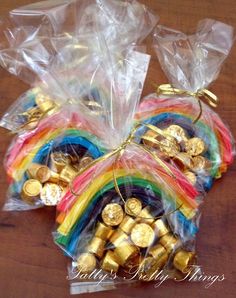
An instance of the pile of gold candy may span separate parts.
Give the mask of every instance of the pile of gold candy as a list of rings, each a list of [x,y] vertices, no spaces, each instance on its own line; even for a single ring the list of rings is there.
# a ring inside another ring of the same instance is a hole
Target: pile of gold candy
[[[161,135],[156,132],[152,130],[148,130],[143,137],[143,143],[147,146],[156,149],[160,150],[162,153],[162,157],[167,160],[172,160],[177,167],[181,170],[190,183],[194,185],[197,183],[196,173],[204,171],[208,171],[210,167],[210,161],[203,156],[207,149],[205,144],[203,140],[197,137],[189,138],[186,132],[183,128],[178,125],[171,125],[161,131],[165,136],[164,140]]]
[[[51,206],[57,205],[61,199],[68,188],[71,182],[81,169],[90,164],[93,159],[87,155],[80,159],[78,156],[74,156],[60,152],[55,152],[50,154],[50,167],[40,164],[34,163],[29,167],[27,171],[27,175],[29,179],[24,182],[22,189],[21,196],[22,200],[26,201],[27,203],[34,204],[36,200],[40,199],[44,205]]]
[[[90,273],[97,268],[99,262],[99,268],[110,273],[118,272],[120,269],[124,272],[134,272],[133,269],[137,270],[140,277],[145,276],[144,280],[153,280],[155,276],[167,263],[171,254],[173,255],[172,264],[176,269],[183,273],[187,273],[195,260],[195,253],[181,249],[181,243],[180,239],[173,235],[168,227],[162,218],[155,219],[151,214],[148,207],[142,208],[142,202],[136,198],[129,198],[126,202],[124,208],[119,204],[115,203],[111,203],[106,205],[102,212],[102,218],[103,222],[98,222],[96,228],[94,236],[88,245],[85,252],[79,255],[77,262],[77,268],[80,273]]]
[[[34,98],[35,105],[34,106],[29,108],[25,111],[24,112],[19,114],[18,117],[21,117],[22,127],[22,128],[27,129],[32,129],[36,127],[41,119],[47,115],[48,116],[49,116],[56,112],[58,108],[57,104],[48,96],[43,94],[40,90],[40,88],[34,88],[32,92],[36,93],[36,94]]]

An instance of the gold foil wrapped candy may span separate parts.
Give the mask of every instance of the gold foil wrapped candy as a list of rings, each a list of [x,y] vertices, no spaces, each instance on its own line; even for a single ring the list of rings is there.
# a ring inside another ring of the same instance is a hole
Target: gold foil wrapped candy
[[[21,195],[22,199],[29,203],[34,203],[34,201],[38,199],[40,195],[42,188],[42,187],[41,183],[37,180],[33,179],[30,179],[26,181],[23,186]]]
[[[202,156],[196,156],[194,157],[193,158],[193,168],[192,166],[193,171],[199,172],[200,171],[207,171],[210,167],[210,161]]]
[[[155,143],[155,140],[157,140],[159,136],[157,133],[152,130],[148,130],[144,135],[144,137],[150,138],[150,140],[148,140],[144,138],[143,141],[143,142],[146,146],[154,148],[158,148],[158,144]],[[153,139],[154,141],[151,140]]]
[[[166,259],[168,258],[168,254],[167,251],[163,245],[159,244],[156,245],[150,248],[149,252],[148,252],[154,259],[158,259],[159,260],[163,258]]]
[[[197,156],[203,153],[204,153],[205,149],[206,149],[205,144],[200,138],[195,137],[190,139],[186,142],[186,151],[189,155],[193,156]]]
[[[173,160],[178,167],[179,169],[183,171],[188,169],[193,168],[193,160],[191,156],[185,152],[180,152],[174,156],[173,159]]]
[[[30,177],[31,178],[35,179],[42,183],[44,183],[50,179],[51,174],[50,169],[46,166],[39,164],[34,163],[28,168],[27,172]]]
[[[170,135],[176,139],[178,143],[185,142],[187,141],[187,136],[184,129],[181,127],[177,125],[171,125],[165,129],[164,132],[165,132],[169,135]]]
[[[114,231],[114,230],[100,222],[99,221],[96,228],[95,235],[96,237],[100,238],[105,241],[109,240],[112,235]]]
[[[60,175],[57,173],[53,171],[50,171],[50,177],[48,181],[48,182],[57,183],[55,184],[60,184]]]
[[[144,258],[139,267],[139,276],[145,281],[149,281],[154,280],[158,273],[164,266],[166,263],[168,259],[168,255],[166,252],[166,254],[161,257],[162,258],[156,259],[154,258],[149,256],[145,258]]]
[[[137,222],[148,223],[146,224],[151,224],[153,223],[155,219],[154,218],[150,212],[148,207],[146,207],[141,210],[143,211],[141,211],[136,219]]]
[[[135,198],[130,198],[126,201],[125,206],[125,211],[128,215],[136,217],[139,215],[142,209],[142,205],[141,201]]]
[[[119,269],[119,265],[116,259],[116,257],[114,253],[115,252],[109,251],[108,250],[101,264],[101,268],[106,271],[111,272],[117,272]]]
[[[167,234],[160,238],[160,244],[162,244],[164,246],[168,253],[172,252],[177,246],[178,246],[179,242],[178,238],[177,238],[171,234],[169,234],[171,233]]]
[[[125,232],[120,229],[117,229],[113,234],[110,239],[110,241],[115,247],[119,247],[120,246],[124,243],[126,243],[129,238],[129,237]]]
[[[189,252],[184,250],[180,250],[175,254],[173,262],[174,267],[183,273],[188,273],[191,269],[191,265],[193,265],[194,264],[196,259],[196,254],[193,252]]]
[[[167,155],[167,156],[172,157],[176,156],[180,151],[180,149],[179,145],[175,139],[175,138],[171,137],[173,138],[164,139],[160,141],[160,151]]]
[[[131,232],[131,231],[135,225],[136,224],[135,220],[131,217],[129,216],[125,216],[123,220],[119,226],[119,230],[120,229],[127,234],[130,234]]]
[[[106,242],[100,238],[96,237],[94,237],[90,242],[87,248],[87,252],[94,254],[99,258],[103,258],[101,257],[103,256]]]
[[[150,213],[149,208],[144,207],[136,218],[124,214],[123,207],[116,203],[110,203],[105,206],[102,212],[102,218],[104,222],[98,222],[91,240],[88,245],[85,253],[78,258],[78,270],[84,273],[93,271],[96,267],[96,256],[100,261],[100,269],[111,273],[115,273],[122,269],[125,274],[127,270],[134,269],[138,270],[139,278],[147,281],[156,279],[154,278],[162,269],[168,261],[170,254],[175,253],[173,260],[173,266],[182,273],[186,273],[189,267],[193,262],[195,255],[194,253],[179,249],[180,245],[180,240],[171,233],[169,228],[162,218],[155,219]],[[112,244],[111,248],[108,244]]]
[[[164,129],[163,134],[167,136],[164,139],[160,140],[160,135],[154,132],[149,131],[143,136],[150,135],[151,136],[157,134],[155,139],[159,138],[159,145],[149,142],[148,145],[160,150],[159,155],[160,152],[164,153],[164,157],[173,161],[176,165],[183,173],[189,181],[191,183],[194,185],[197,183],[197,177],[195,173],[208,170],[210,166],[209,160],[201,155],[205,153],[206,149],[206,146],[203,140],[197,137],[188,138],[186,133],[184,129],[178,125],[171,125]],[[143,141],[144,144],[147,145],[147,143]]]
[[[94,255],[90,253],[82,253],[77,260],[77,269],[82,273],[91,273],[96,267],[96,259]]]
[[[109,226],[115,226],[119,225],[122,221],[124,216],[124,213],[122,208],[119,204],[113,203],[106,205],[102,212],[102,218],[105,224]]]
[[[136,246],[143,248],[149,247],[153,243],[155,239],[155,235],[154,231],[151,226],[145,223],[138,223],[140,224],[136,224],[132,230],[131,235],[131,239]]]
[[[133,245],[128,242],[127,242],[125,243],[124,243],[120,246],[119,246],[114,249],[114,253],[118,263],[122,266],[124,267],[132,258],[136,257],[139,253],[139,252],[138,248],[134,245]]]
[[[59,185],[52,183],[46,183],[43,187],[40,194],[40,198],[44,204],[44,205],[49,206],[56,206],[59,202],[61,199],[63,190]]]
[[[71,166],[70,165],[66,165],[61,171],[60,176],[60,180],[64,182],[69,184],[75,177],[77,175],[77,171]]]
[[[49,97],[42,94],[40,94],[36,96],[35,101],[38,107],[41,111],[45,113],[45,112],[49,115],[53,114],[55,111],[57,106],[56,105],[54,101]]]
[[[155,231],[158,238],[159,238],[169,233],[169,230],[166,225],[162,219],[157,219],[152,225]]]
[[[54,152],[56,153],[51,153],[50,158],[51,156],[51,169],[56,172],[60,173],[64,168],[65,167],[70,164],[70,159],[66,156],[63,154],[59,152]]]

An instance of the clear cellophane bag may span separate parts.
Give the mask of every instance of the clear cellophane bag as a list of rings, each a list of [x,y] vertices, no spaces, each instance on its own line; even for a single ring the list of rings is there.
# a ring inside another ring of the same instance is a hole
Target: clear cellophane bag
[[[234,140],[229,128],[215,111],[214,107],[226,98],[219,98],[206,88],[217,78],[224,60],[228,56],[234,40],[234,31],[232,27],[221,22],[209,19],[205,19],[199,22],[196,33],[190,35],[162,26],[157,26],[154,33],[153,45],[162,68],[168,79],[168,84],[159,85],[156,93],[150,94],[143,99],[135,118],[144,123],[152,124],[174,138],[175,146],[171,152],[164,152],[165,159],[173,165],[178,167],[195,187],[201,192],[208,191],[211,187],[215,179],[220,178],[223,173],[227,171],[228,166],[232,163],[235,152]],[[145,140],[145,137],[151,137],[158,140],[159,135],[145,129],[139,134],[144,137],[142,142],[154,150],[160,150],[160,146],[149,140]]]
[[[10,22],[6,21],[1,23],[0,64],[7,70],[33,87],[21,96],[9,109],[2,118],[1,125],[13,132],[17,133],[10,146],[5,158],[5,166],[9,179],[9,188],[5,210],[27,210],[47,205],[52,206],[58,203],[68,188],[71,180],[80,170],[93,160],[101,156],[109,149],[103,141],[105,128],[97,126],[96,115],[112,107],[106,107],[110,91],[106,87],[106,79],[103,75],[105,62],[108,58],[107,52],[111,53],[117,64],[114,68],[119,66],[120,57],[126,56],[133,68],[143,63],[143,67],[136,72],[137,80],[132,92],[140,96],[149,60],[149,56],[135,50],[157,22],[157,17],[143,5],[135,1],[102,1],[98,0],[82,1],[45,1],[18,8],[10,12]],[[120,73],[119,83],[125,85],[122,77],[129,78],[128,74]],[[88,116],[81,107],[81,103],[90,112]],[[129,72],[128,68],[121,71]],[[112,72],[111,68],[106,72]]]
[[[82,100],[78,100],[80,109],[89,121],[97,130],[98,135],[107,149],[106,153],[92,162],[78,173],[71,182],[70,187],[57,206],[57,226],[53,234],[55,242],[71,260],[68,277],[71,282],[71,293],[76,294],[86,292],[92,292],[116,288],[120,285],[131,285],[140,281],[153,281],[158,275],[163,273],[174,279],[182,279],[193,272],[197,268],[196,261],[195,240],[199,222],[199,207],[202,197],[179,170],[165,162],[160,154],[155,154],[150,150],[141,145],[139,141],[139,130],[146,126],[135,121],[135,116],[137,109],[146,71],[144,60],[137,57],[141,54],[135,51],[135,59],[132,60],[133,51],[123,51],[122,55],[118,57],[106,47],[103,53],[104,60],[94,78],[98,83],[98,87],[106,90],[107,97],[102,97],[99,103],[101,108],[94,118],[90,107]]]

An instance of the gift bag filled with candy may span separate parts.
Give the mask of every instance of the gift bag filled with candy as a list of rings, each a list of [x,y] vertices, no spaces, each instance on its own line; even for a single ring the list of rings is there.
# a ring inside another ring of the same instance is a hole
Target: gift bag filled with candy
[[[155,25],[158,19],[143,5],[135,1],[126,1],[119,3],[115,1],[45,1],[16,9],[10,12],[11,23],[5,23],[1,31],[3,37],[1,42],[0,59],[1,65],[9,71],[33,87],[21,96],[9,109],[2,118],[1,125],[17,134],[10,146],[5,159],[5,166],[9,179],[10,185],[5,210],[26,210],[40,207],[46,205],[51,206],[57,204],[63,196],[77,172],[93,160],[101,156],[107,151],[106,144],[102,144],[101,137],[96,125],[96,115],[100,114],[108,91],[105,87],[106,83],[100,73],[99,69],[104,60],[103,55],[107,47],[112,54],[118,58],[124,50],[130,47],[130,62],[139,59],[144,60],[144,65],[148,62],[147,56],[131,50],[138,46]],[[86,115],[81,107],[81,103],[91,112]],[[137,93],[143,88],[137,87]],[[140,75],[145,76],[146,72]]]
[[[235,154],[234,140],[229,129],[214,109],[225,98],[219,98],[207,89],[210,83],[217,78],[222,64],[229,53],[233,43],[234,37],[233,28],[223,23],[209,19],[205,19],[199,22],[196,33],[192,35],[187,35],[181,32],[157,25],[154,35],[154,47],[162,68],[169,80],[169,84],[160,85],[157,89],[156,93],[146,96],[141,103],[136,115],[137,121],[155,126],[158,131],[153,131],[147,128],[140,131],[141,141],[145,146],[161,152],[165,160],[178,167],[192,184],[201,192],[208,191],[211,187],[214,180],[220,178],[232,162]],[[166,141],[162,139],[163,134],[172,139],[167,142],[172,144],[171,149],[162,146]]]
[[[102,63],[94,79],[97,83],[98,89],[104,88],[106,96],[102,97],[100,102],[101,110],[95,116],[83,100],[78,100],[80,109],[89,121],[96,125],[98,137],[105,146],[107,152],[80,170],[70,183],[70,187],[57,206],[57,225],[53,234],[55,242],[70,259],[69,276],[71,283],[71,290],[74,294],[115,288],[120,284],[154,280],[161,271],[165,272],[174,278],[181,278],[190,272],[196,261],[195,241],[199,223],[199,207],[202,200],[202,196],[187,179],[179,169],[167,163],[160,154],[154,153],[139,142],[139,130],[146,127],[154,129],[151,125],[137,122],[135,118],[148,64],[145,55],[125,49],[120,56],[115,55],[108,47],[104,47]],[[99,82],[99,76],[104,79]]]

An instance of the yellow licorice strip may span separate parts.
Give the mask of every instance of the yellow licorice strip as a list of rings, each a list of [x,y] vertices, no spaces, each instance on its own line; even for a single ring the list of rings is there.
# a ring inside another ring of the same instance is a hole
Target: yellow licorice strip
[[[68,213],[65,219],[62,224],[58,228],[58,232],[63,235],[67,235],[77,220],[83,213],[93,196],[108,183],[113,179],[113,171],[109,171],[95,179],[91,185],[83,192],[77,200],[74,205]],[[187,204],[183,202],[183,198],[176,196],[176,202],[177,206],[180,206],[180,211],[184,214],[186,218],[190,218],[194,216],[195,212],[194,207],[187,206]],[[127,170],[121,169],[123,170],[116,170],[115,173],[116,179],[124,176],[131,175],[139,178],[143,178],[143,175],[140,173],[135,173],[135,175],[131,173],[127,174]],[[147,174],[145,176],[145,180],[148,175],[148,180],[155,182],[153,177]]]

